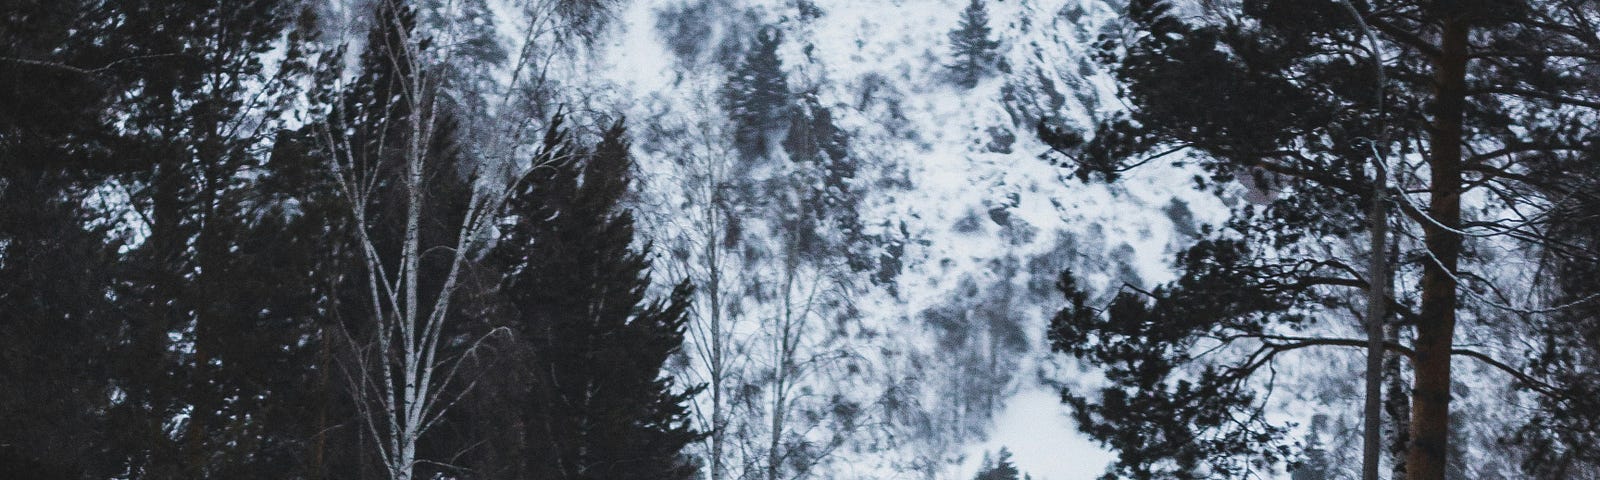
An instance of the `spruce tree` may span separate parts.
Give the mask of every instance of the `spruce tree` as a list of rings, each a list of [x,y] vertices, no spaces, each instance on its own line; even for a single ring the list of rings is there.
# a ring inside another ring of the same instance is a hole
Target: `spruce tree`
[[[965,88],[975,87],[979,80],[991,73],[998,65],[999,60],[998,53],[999,42],[990,38],[991,29],[988,25],[989,19],[984,0],[971,0],[968,6],[962,11],[957,28],[949,33],[952,52],[955,62],[945,65],[951,77],[956,84]]]
[[[610,127],[593,150],[577,145],[556,119],[545,140],[546,155],[558,160],[525,176],[505,207],[500,241],[490,256],[505,273],[500,289],[521,353],[510,368],[526,376],[526,400],[517,414],[524,432],[522,457],[531,478],[614,480],[689,479],[697,472],[681,450],[700,436],[687,426],[687,403],[695,389],[684,389],[661,369],[682,344],[691,287],[680,283],[666,299],[647,300],[651,279],[647,248],[635,248],[634,217],[621,204],[630,186],[632,164],[622,122]]]
[[[722,93],[722,105],[732,123],[735,146],[748,157],[764,157],[778,146],[774,140],[789,124],[793,106],[793,96],[789,88],[777,50],[782,40],[780,31],[773,26],[761,29],[743,60],[727,80]]]
[[[1002,447],[998,452],[996,458],[992,460],[986,456],[983,466],[973,480],[1024,480],[1032,477],[1024,476],[1011,460],[1012,454],[1008,449]]]

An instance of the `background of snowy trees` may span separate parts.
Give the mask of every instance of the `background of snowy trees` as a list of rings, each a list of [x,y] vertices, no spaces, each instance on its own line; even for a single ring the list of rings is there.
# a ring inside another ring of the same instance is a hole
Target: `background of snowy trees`
[[[1597,356],[1594,132],[1597,7],[1588,2],[1001,0],[253,0],[222,2],[0,0],[0,469],[20,478],[380,478],[683,479],[1358,478],[1363,350],[1333,341],[1328,349],[1271,349],[1287,339],[1361,339],[1370,151],[1393,159],[1393,314],[1384,333],[1397,345],[1415,342],[1420,288],[1440,232],[1462,231],[1457,345],[1500,363],[1458,359],[1446,384],[1452,398],[1444,478],[1587,478],[1600,474]],[[1437,230],[1397,202],[1429,203],[1430,64],[1447,25],[1471,26],[1472,69],[1465,146],[1474,163],[1459,222]],[[1394,352],[1384,359],[1384,476],[1422,475],[1405,467],[1414,366]],[[1243,147],[1283,149],[1292,160],[1265,170]],[[1032,438],[1059,420],[1082,431]],[[1368,42],[1351,9],[1383,40]],[[1375,81],[1371,47],[1389,77]]]

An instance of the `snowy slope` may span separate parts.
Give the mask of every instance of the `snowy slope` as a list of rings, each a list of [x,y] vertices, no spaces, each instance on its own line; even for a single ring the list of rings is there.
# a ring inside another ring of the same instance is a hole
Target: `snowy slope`
[[[1068,125],[1083,126],[1115,106],[1109,81],[1085,58],[1090,42],[1114,15],[1109,6],[1093,0],[991,0],[988,10],[1012,72],[993,76],[969,91],[950,84],[941,77],[949,57],[947,33],[954,27],[965,0],[860,0],[816,1],[821,16],[803,17],[794,2],[654,0],[628,3],[601,58],[603,79],[618,87],[615,102],[635,119],[686,124],[721,121],[713,99],[732,61],[684,59],[669,46],[673,32],[662,29],[663,16],[698,3],[706,45],[735,40],[765,24],[781,28],[786,38],[780,53],[792,89],[813,89],[851,139],[851,154],[871,167],[857,181],[868,185],[860,208],[866,225],[904,224],[909,237],[894,295],[878,289],[859,293],[862,323],[888,337],[863,340],[900,356],[873,359],[878,369],[911,368],[925,409],[936,413],[949,398],[975,393],[940,384],[953,348],[978,348],[982,342],[940,342],[952,329],[930,325],[928,311],[963,311],[963,321],[974,321],[970,298],[1003,299],[1007,318],[1025,336],[1025,348],[998,352],[1008,374],[986,386],[1004,395],[981,416],[982,432],[954,435],[957,444],[939,446],[950,454],[933,478],[970,478],[984,452],[1007,445],[1021,468],[1039,479],[1064,480],[1099,476],[1109,456],[1076,433],[1057,399],[1056,387],[1094,381],[1050,353],[1043,336],[1046,319],[1058,307],[1051,286],[1060,268],[1069,267],[1109,290],[1125,281],[1143,286],[1171,278],[1168,262],[1198,223],[1220,222],[1226,211],[1212,195],[1191,188],[1193,171],[1165,165],[1142,169],[1115,185],[1084,184],[1037,157],[1047,149],[1033,138],[1031,122],[1038,117],[1056,118]],[[903,441],[837,455],[856,458],[831,462],[834,478],[925,478],[904,471],[917,445]],[[679,175],[668,150],[650,148],[650,139],[641,139],[644,188],[668,190]]]

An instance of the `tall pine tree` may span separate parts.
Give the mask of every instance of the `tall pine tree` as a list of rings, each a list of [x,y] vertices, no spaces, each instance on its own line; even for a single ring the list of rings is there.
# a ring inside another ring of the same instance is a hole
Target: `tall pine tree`
[[[510,368],[525,376],[525,399],[516,415],[521,426],[524,469],[529,478],[614,480],[689,479],[697,471],[681,450],[700,436],[687,425],[687,402],[693,393],[662,372],[663,365],[682,345],[691,287],[680,283],[665,300],[646,299],[651,282],[647,249],[636,248],[633,215],[621,205],[630,186],[632,162],[621,121],[606,130],[599,144],[590,151],[569,137],[558,116],[545,140],[545,152],[555,161],[524,176],[505,208],[500,241],[490,256],[506,273],[500,289],[520,353]]]
[[[1567,307],[1551,312],[1552,321],[1536,324],[1529,336],[1536,347],[1527,354],[1531,370],[1563,393],[1557,401],[1541,402],[1528,422],[1503,439],[1526,454],[1523,466],[1526,473],[1537,478],[1592,478],[1600,475],[1600,301],[1600,282],[1600,222],[1600,194],[1600,165],[1591,156],[1569,159],[1551,158],[1539,165],[1534,175],[1560,187],[1554,193],[1568,197],[1544,231],[1560,243],[1542,253],[1539,267],[1547,283],[1538,289],[1554,301]]]
[[[1132,478],[1231,476],[1285,459],[1284,426],[1265,420],[1258,385],[1277,360],[1298,350],[1360,348],[1366,341],[1318,335],[1322,321],[1359,322],[1344,313],[1369,287],[1358,256],[1386,254],[1328,248],[1333,239],[1352,239],[1369,226],[1361,213],[1379,187],[1371,181],[1381,167],[1403,184],[1389,192],[1399,214],[1386,219],[1401,240],[1396,289],[1412,296],[1388,302],[1401,330],[1386,348],[1405,357],[1412,369],[1404,471],[1413,480],[1445,479],[1463,436],[1452,436],[1454,361],[1474,362],[1551,401],[1566,396],[1512,361],[1527,346],[1503,337],[1493,349],[1455,345],[1461,330],[1511,332],[1549,321],[1548,313],[1559,307],[1487,293],[1526,287],[1493,272],[1513,267],[1505,258],[1569,249],[1535,222],[1506,218],[1543,218],[1569,196],[1585,193],[1536,172],[1539,164],[1592,159],[1600,107],[1591,74],[1600,16],[1590,3],[1575,0],[1302,2],[1287,0],[1254,0],[1208,8],[1195,17],[1164,0],[1135,0],[1125,14],[1133,35],[1105,44],[1130,107],[1128,117],[1104,122],[1091,141],[1042,127],[1041,136],[1084,168],[1107,177],[1167,153],[1183,151],[1209,172],[1212,187],[1237,180],[1254,195],[1225,226],[1178,257],[1179,279],[1153,290],[1127,290],[1105,310],[1087,305],[1086,294],[1070,274],[1062,282],[1069,304],[1051,323],[1054,348],[1104,368],[1114,385],[1091,395],[1069,394],[1082,428],[1120,453],[1112,473]],[[1490,250],[1514,253],[1494,261],[1478,256]]]

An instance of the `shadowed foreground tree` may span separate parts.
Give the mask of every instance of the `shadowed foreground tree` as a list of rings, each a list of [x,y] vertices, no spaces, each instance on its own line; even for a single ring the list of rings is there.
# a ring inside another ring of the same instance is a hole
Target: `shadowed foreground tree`
[[[499,241],[489,258],[505,276],[500,286],[506,323],[515,336],[512,360],[497,367],[517,373],[509,397],[520,399],[511,412],[483,412],[484,421],[520,426],[512,433],[517,450],[508,452],[522,478],[618,480],[688,480],[698,471],[681,450],[701,437],[687,426],[687,403],[698,389],[680,387],[673,378],[662,373],[663,365],[681,347],[692,288],[680,282],[667,299],[651,301],[645,295],[651,284],[648,248],[635,249],[634,217],[621,204],[630,186],[633,166],[621,121],[610,127],[592,150],[576,144],[557,117],[545,140],[545,167],[533,170],[519,182],[502,213]]]
[[[121,470],[104,433],[109,420],[104,410],[111,385],[106,359],[115,339],[100,319],[111,305],[104,293],[116,252],[107,227],[87,228],[93,216],[90,187],[106,175],[104,160],[117,135],[100,116],[115,94],[128,88],[132,80],[101,78],[58,66],[103,64],[111,53],[95,46],[95,39],[114,35],[109,29],[77,29],[71,10],[91,19],[108,13],[85,2],[11,2],[0,18],[0,339],[0,378],[6,379],[0,394],[0,463],[20,478],[74,478],[92,475],[107,476]]]
[[[115,250],[103,243],[105,231],[85,228],[71,191],[57,190],[69,182],[52,179],[52,173],[13,170],[0,173],[0,202],[7,209],[0,216],[0,317],[0,336],[8,340],[0,352],[0,376],[6,379],[0,394],[0,461],[17,478],[76,478],[113,473],[120,465],[107,455],[105,404],[110,382],[104,353],[114,342],[97,321],[110,307],[102,293]]]
[[[1203,8],[1198,16],[1180,16],[1166,0],[1135,0],[1128,5],[1126,37],[1104,44],[1131,108],[1127,116],[1102,122],[1091,139],[1041,126],[1040,137],[1077,165],[1081,178],[1107,177],[1170,153],[1185,152],[1209,172],[1214,189],[1240,179],[1254,201],[1237,209],[1227,227],[1179,256],[1179,280],[1148,291],[1125,290],[1103,313],[1091,306],[1076,279],[1067,274],[1061,283],[1071,305],[1052,322],[1054,347],[1104,369],[1114,385],[1093,395],[1067,394],[1083,429],[1121,454],[1111,474],[1138,478],[1239,476],[1284,461],[1284,428],[1263,418],[1263,392],[1270,392],[1274,361],[1286,353],[1313,347],[1364,347],[1365,339],[1306,336],[1321,322],[1356,315],[1349,299],[1369,288],[1366,273],[1354,267],[1363,253],[1332,247],[1330,239],[1350,239],[1370,226],[1361,213],[1376,189],[1368,179],[1382,169],[1392,180],[1396,217],[1387,217],[1401,245],[1396,285],[1416,296],[1389,302],[1401,329],[1384,346],[1409,361],[1412,401],[1403,464],[1408,479],[1441,480],[1450,466],[1452,360],[1469,359],[1505,375],[1519,387],[1552,400],[1565,396],[1515,364],[1515,343],[1480,350],[1456,346],[1461,329],[1519,331],[1551,321],[1550,314],[1572,305],[1509,297],[1518,287],[1504,262],[1479,262],[1474,253],[1493,247],[1526,258],[1546,254],[1577,258],[1593,255],[1548,236],[1549,213],[1571,197],[1589,194],[1534,172],[1540,164],[1593,158],[1600,90],[1592,81],[1600,15],[1592,1],[1326,1],[1252,0]],[[1388,82],[1373,82],[1380,67]]]
[[[292,22],[301,14],[299,3],[262,0],[224,5],[164,2],[8,2],[0,19],[0,105],[0,191],[7,225],[0,234],[0,266],[9,289],[0,295],[0,328],[17,355],[5,355],[4,368],[18,371],[0,406],[8,420],[0,445],[26,445],[24,463],[45,463],[60,476],[146,478],[279,475],[299,468],[313,418],[290,413],[307,406],[316,392],[303,386],[315,340],[304,340],[314,323],[299,305],[310,289],[295,262],[315,258],[266,240],[282,231],[257,175],[264,172],[258,150],[267,144],[304,68],[307,38]],[[265,52],[276,47],[281,55],[268,62]]]
[[[1547,179],[1561,189],[1554,193],[1579,192],[1554,213],[1545,232],[1566,247],[1588,255],[1563,254],[1559,251],[1548,251],[1540,258],[1539,279],[1546,282],[1538,291],[1555,304],[1572,306],[1551,312],[1551,321],[1538,323],[1533,330],[1530,343],[1537,345],[1527,355],[1532,370],[1562,393],[1557,401],[1542,402],[1527,423],[1503,440],[1527,453],[1523,467],[1528,473],[1543,478],[1592,478],[1600,475],[1600,306],[1591,301],[1600,292],[1600,213],[1600,199],[1593,192],[1600,192],[1600,169],[1590,156],[1571,159],[1550,159],[1529,175]]]

